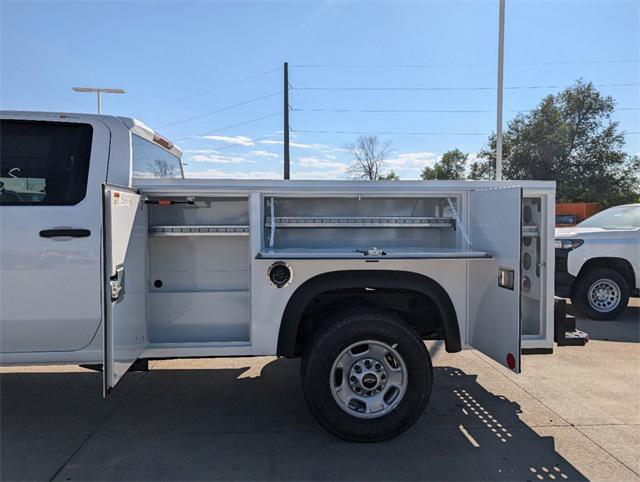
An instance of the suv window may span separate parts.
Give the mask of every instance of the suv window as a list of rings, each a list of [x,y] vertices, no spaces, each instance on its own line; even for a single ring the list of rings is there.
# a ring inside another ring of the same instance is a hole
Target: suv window
[[[179,158],[156,144],[132,133],[133,177],[140,178],[182,178],[182,172]]]
[[[556,216],[556,224],[575,224],[579,221],[578,220],[576,215],[568,214],[559,214],[557,215]]]
[[[86,192],[93,130],[91,125],[61,122],[6,120],[0,120],[0,205],[73,205],[79,203],[85,196]]]

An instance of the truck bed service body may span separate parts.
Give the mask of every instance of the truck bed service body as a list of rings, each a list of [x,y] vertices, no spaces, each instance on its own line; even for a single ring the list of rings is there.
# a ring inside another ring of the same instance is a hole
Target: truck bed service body
[[[424,410],[431,390],[433,368],[423,340],[442,340],[449,353],[473,347],[518,373],[522,347],[549,350],[553,345],[554,183],[530,181],[384,182],[183,179],[180,150],[140,122],[126,118],[80,114],[2,112],[0,119],[0,362],[4,364],[102,364],[105,396],[138,359],[271,355],[302,358],[303,393],[313,414],[324,427],[342,438],[371,441],[389,438],[408,428]]]

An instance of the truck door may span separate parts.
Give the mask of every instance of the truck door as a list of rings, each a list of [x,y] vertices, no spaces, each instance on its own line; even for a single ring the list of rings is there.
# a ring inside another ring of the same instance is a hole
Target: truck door
[[[469,322],[467,328],[467,343],[517,373],[520,371],[521,335],[520,280],[521,218],[522,190],[519,186],[507,188],[485,189],[470,192],[469,205],[469,214],[470,238],[473,248],[487,252],[491,259],[469,260]]]
[[[101,282],[101,247],[102,243],[101,186],[106,179],[111,132],[103,122],[93,119],[41,114],[4,114],[0,121],[0,353],[58,353],[76,351],[85,347],[98,335],[102,317]],[[40,356],[39,361],[48,361],[48,357]]]
[[[145,349],[147,341],[147,234],[148,230],[146,206],[137,192],[127,188],[116,187],[105,184],[103,188],[104,244],[104,278],[105,309],[103,371],[105,395],[113,388]]]

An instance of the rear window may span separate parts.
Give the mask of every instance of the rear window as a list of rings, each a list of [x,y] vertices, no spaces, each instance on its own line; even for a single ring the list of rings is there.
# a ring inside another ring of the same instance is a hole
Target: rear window
[[[0,120],[0,205],[73,205],[79,203],[86,195],[93,129],[91,125],[61,122]]]
[[[181,178],[183,177],[179,158],[156,144],[132,133],[133,177],[140,178]]]

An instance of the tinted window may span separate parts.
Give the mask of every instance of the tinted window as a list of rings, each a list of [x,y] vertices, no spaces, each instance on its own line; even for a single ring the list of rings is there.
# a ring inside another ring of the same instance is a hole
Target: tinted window
[[[86,193],[92,138],[92,126],[84,124],[32,121],[0,120],[0,204],[11,205],[33,204],[50,205],[74,205],[81,201]]]
[[[577,220],[576,216],[574,215],[556,215],[556,224],[576,224]]]
[[[133,177],[144,178],[182,178],[182,173],[179,158],[169,152],[161,147],[136,135],[132,135],[133,171]]]

